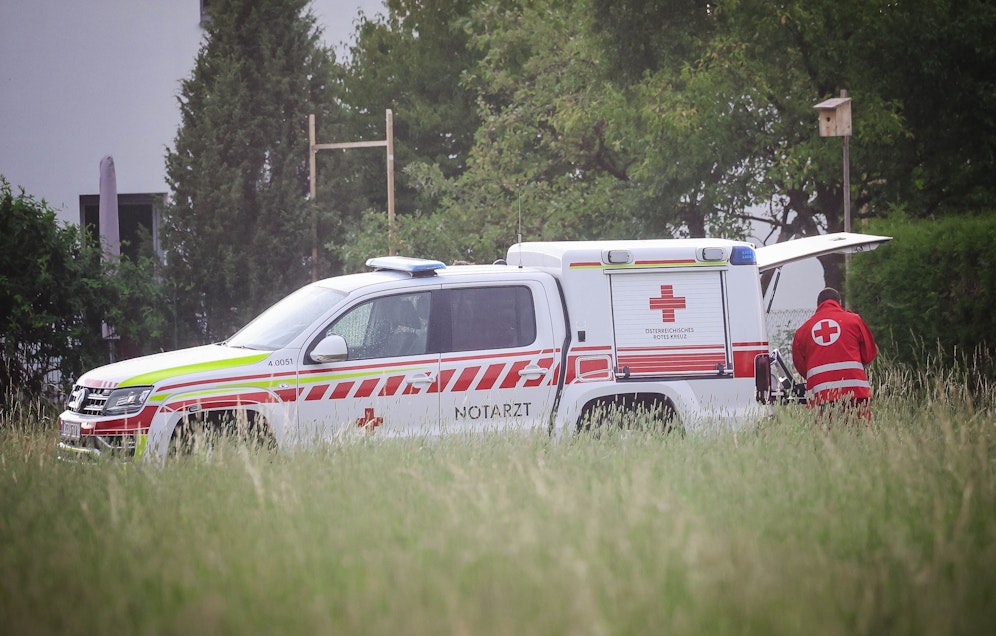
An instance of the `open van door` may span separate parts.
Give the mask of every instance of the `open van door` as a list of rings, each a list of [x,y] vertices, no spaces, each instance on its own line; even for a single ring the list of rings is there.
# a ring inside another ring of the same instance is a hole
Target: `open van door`
[[[856,253],[874,250],[880,245],[891,240],[891,237],[842,232],[801,238],[756,248],[756,259],[759,270],[763,272],[780,267],[788,263],[833,253]]]

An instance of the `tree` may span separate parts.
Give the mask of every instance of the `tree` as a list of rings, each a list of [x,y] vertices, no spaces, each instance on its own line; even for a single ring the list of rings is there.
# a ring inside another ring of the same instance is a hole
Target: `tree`
[[[77,224],[60,224],[54,211],[43,201],[39,201],[22,190],[15,196],[8,181],[0,174],[0,354],[0,400],[18,392],[37,396],[52,385],[65,390],[86,369],[108,362],[113,345],[103,339],[102,324],[112,325],[116,333],[132,345],[131,355],[150,353],[168,342],[164,297],[152,255],[144,253],[136,258],[105,258],[99,240]],[[123,352],[115,350],[113,355],[120,358]]]
[[[715,211],[770,224],[778,240],[843,229],[840,140],[818,138],[812,105],[847,88],[855,101],[855,136],[851,146],[852,208],[856,220],[882,215],[897,204],[920,214],[989,204],[995,195],[992,178],[996,133],[990,98],[996,77],[991,33],[996,24],[996,12],[991,3],[948,0],[901,3],[863,0],[766,2],[755,0],[723,2],[626,0],[624,12],[615,1],[592,0],[603,47],[615,67],[640,69],[639,83],[654,99],[644,105],[645,114],[664,103],[654,135],[645,144],[658,150],[632,172],[665,191],[674,147],[682,149],[682,171],[688,175],[687,199],[708,202],[712,191]],[[838,256],[823,259],[828,284],[843,284]],[[674,37],[674,28],[692,24],[701,38]],[[650,28],[633,28],[632,14]],[[628,85],[634,82],[632,73],[618,75]]]
[[[477,63],[481,53],[468,45],[470,37],[465,25],[474,7],[481,4],[481,0],[392,0],[387,3],[388,15],[360,21],[344,76],[342,97],[347,110],[341,128],[321,134],[324,141],[351,141],[384,138],[384,111],[391,108],[394,113],[397,231],[400,249],[407,254],[425,245],[419,239],[414,244],[404,228],[420,226],[414,217],[422,211],[437,209],[439,190],[420,187],[423,178],[409,173],[412,166],[425,164],[444,178],[455,178],[464,172],[480,121],[473,90],[462,81],[465,73]],[[383,153],[353,152],[348,163],[340,161],[332,170],[322,167],[320,185],[329,180],[329,175],[349,175],[335,183],[328,196],[319,197],[322,206],[329,200],[348,208],[350,225],[332,234],[328,246],[344,259],[346,269],[357,269],[371,253],[387,253],[385,166]]]
[[[628,125],[626,97],[605,79],[609,69],[599,64],[590,40],[578,37],[587,16],[563,2],[511,3],[476,3],[460,24],[468,36],[471,63],[462,73],[461,86],[473,93],[478,125],[462,169],[454,175],[430,161],[410,163],[405,167],[408,180],[422,196],[415,216],[407,224],[403,248],[416,248],[439,258],[486,262],[503,255],[506,247],[516,240],[521,212],[523,236],[529,239],[593,238],[597,236],[630,236],[643,230],[648,217],[661,228],[667,221],[658,214],[639,209],[641,184],[629,181],[626,171],[632,152],[619,144],[619,128]],[[376,240],[375,233],[365,233],[357,243]]]
[[[889,0],[786,1],[736,0],[718,3],[701,0],[542,0],[533,2],[473,3],[457,24],[469,38],[460,87],[474,91],[479,124],[461,169],[412,154],[405,168],[408,183],[418,191],[414,216],[403,224],[412,249],[441,257],[490,260],[515,238],[521,209],[525,238],[701,235],[748,236],[766,222],[777,241],[844,229],[840,139],[819,138],[814,104],[847,89],[855,101],[850,161],[853,226],[902,205],[914,215],[985,203],[996,193],[991,181],[994,137],[991,102],[995,48],[987,37],[996,23],[991,2],[928,0],[899,3]],[[823,258],[828,284],[843,286],[840,257]],[[356,254],[379,240],[374,228],[363,228],[352,243]],[[394,31],[384,30],[381,50],[392,50]],[[923,60],[916,47],[924,42],[927,65],[914,69]],[[396,2],[392,6],[428,7],[431,3]]]
[[[43,201],[39,201],[22,190],[15,196],[8,181],[0,175],[0,334],[0,401],[18,392],[39,395],[49,381],[64,383],[73,379],[82,370],[106,358],[107,346],[101,338],[101,321],[111,300],[106,293],[109,287],[102,271],[100,247],[86,241],[80,227],[75,225],[60,225],[54,211]]]
[[[894,236],[894,240],[878,249],[853,260],[848,285],[848,299],[873,329],[880,349],[891,357],[923,370],[923,359],[933,357],[946,367],[958,366],[972,373],[974,388],[991,386],[996,358],[996,257],[996,215],[989,214],[967,214],[928,221],[912,219],[901,213],[874,222],[870,231]]]
[[[919,216],[963,213],[967,210],[990,209],[996,205],[996,183],[991,176],[996,172],[996,108],[992,105],[996,88],[996,45],[992,36],[996,28],[996,5],[988,0],[915,0],[890,4],[875,25],[866,61],[884,96],[900,105],[905,130],[891,156],[890,187],[909,213]]]
[[[308,0],[220,0],[211,3],[211,19],[191,76],[182,82],[180,98],[181,123],[173,148],[166,156],[167,180],[174,197],[164,217],[163,244],[167,251],[166,274],[175,290],[181,341],[211,341],[228,335],[263,308],[309,279],[312,217],[308,201],[308,115],[315,112],[320,123],[334,123],[337,115],[333,92],[336,79],[333,55],[321,43],[313,15],[304,9]]]

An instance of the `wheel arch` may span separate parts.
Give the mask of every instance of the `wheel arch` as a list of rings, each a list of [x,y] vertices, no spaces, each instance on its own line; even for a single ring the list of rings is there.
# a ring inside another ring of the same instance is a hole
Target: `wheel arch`
[[[156,418],[157,422],[149,446],[155,449],[159,456],[165,456],[181,427],[194,418],[215,424],[221,424],[227,421],[237,422],[242,418],[253,426],[262,427],[263,432],[275,443],[284,429],[285,404],[274,392],[254,387],[240,387],[221,390],[199,390],[171,395],[162,404]]]

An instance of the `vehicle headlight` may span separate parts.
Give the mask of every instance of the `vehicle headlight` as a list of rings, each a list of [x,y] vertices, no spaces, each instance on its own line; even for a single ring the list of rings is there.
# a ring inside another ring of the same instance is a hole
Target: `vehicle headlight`
[[[141,386],[137,387],[118,388],[112,391],[106,400],[103,412],[104,415],[124,415],[138,412],[143,406],[146,400],[152,391],[152,386]]]

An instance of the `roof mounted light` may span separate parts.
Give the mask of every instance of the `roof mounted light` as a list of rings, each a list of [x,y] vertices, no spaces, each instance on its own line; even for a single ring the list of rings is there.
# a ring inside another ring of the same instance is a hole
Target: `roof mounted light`
[[[726,249],[722,247],[707,247],[699,249],[698,260],[706,262],[725,261],[726,259]]]
[[[747,245],[735,245],[732,249],[730,260],[731,265],[756,265],[756,254],[753,248]]]
[[[609,264],[620,265],[633,263],[634,259],[632,253],[628,250],[615,249],[613,250],[606,250],[602,252],[602,263]]]
[[[446,268],[445,264],[440,261],[398,256],[381,257],[371,258],[366,261],[366,266],[379,270],[397,271],[410,274],[412,277],[433,276],[437,270]]]

